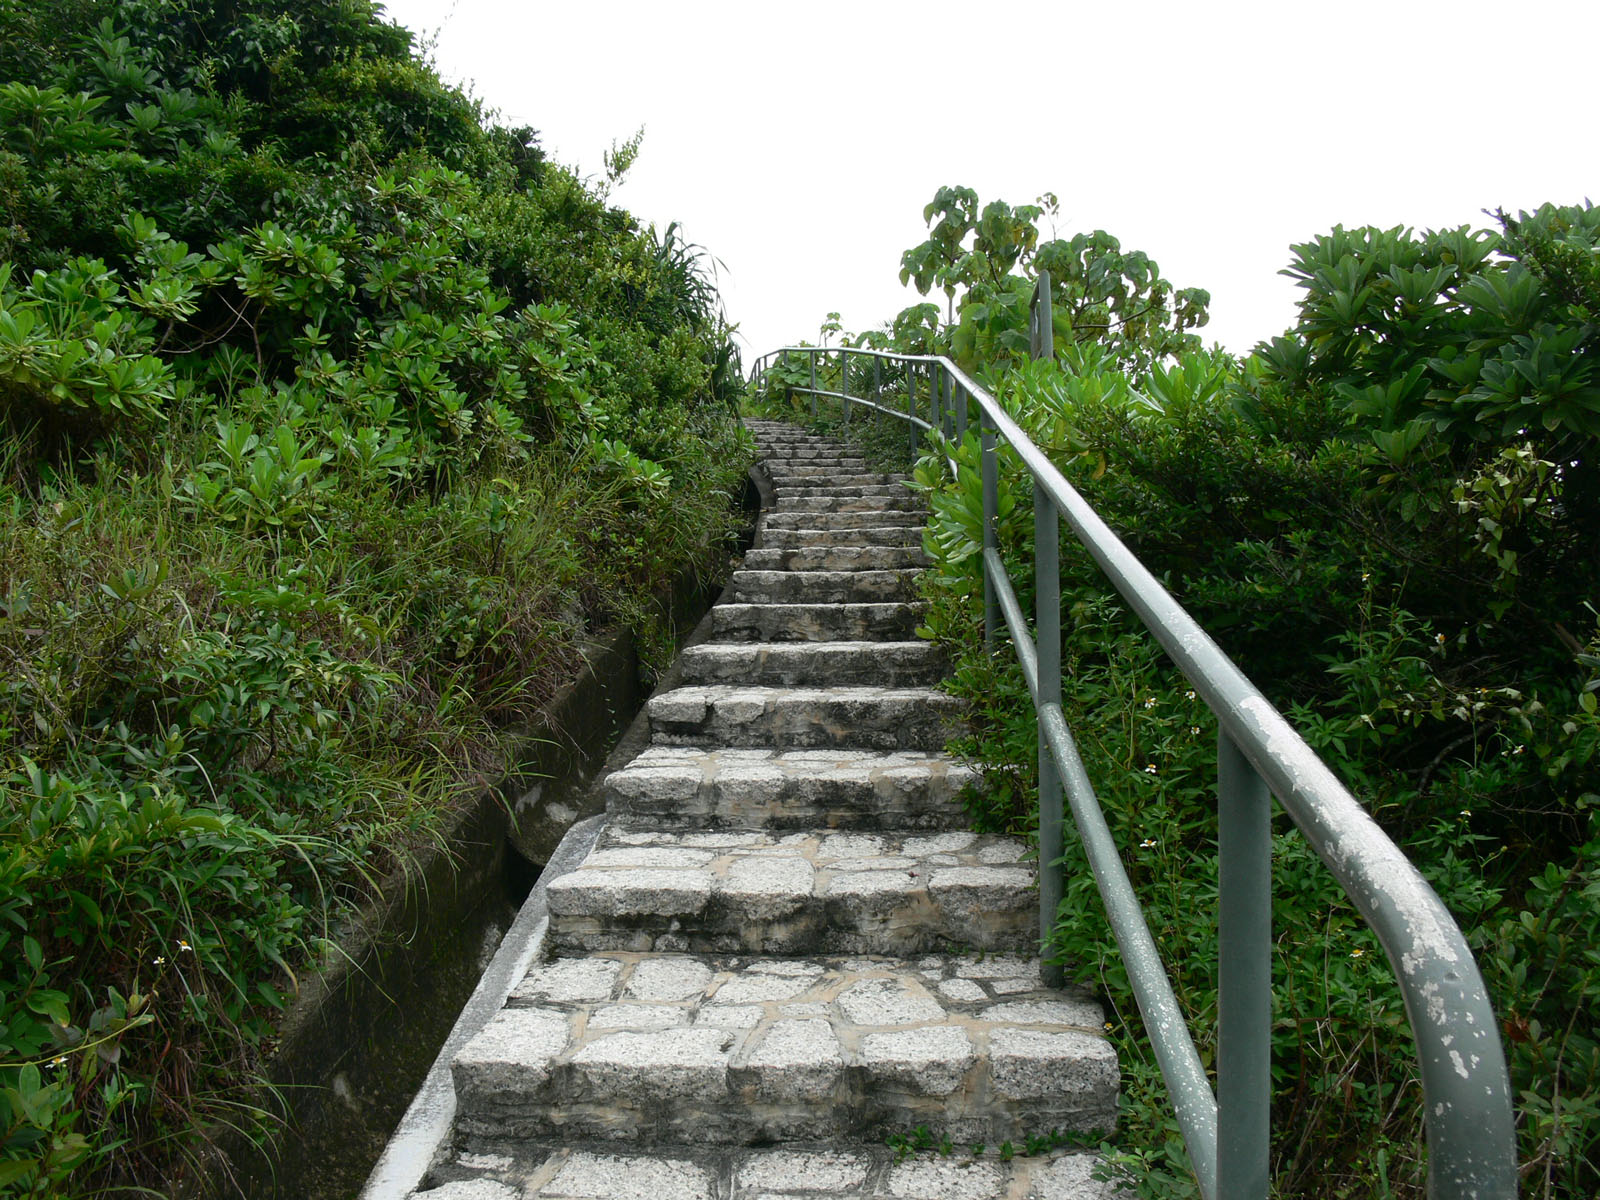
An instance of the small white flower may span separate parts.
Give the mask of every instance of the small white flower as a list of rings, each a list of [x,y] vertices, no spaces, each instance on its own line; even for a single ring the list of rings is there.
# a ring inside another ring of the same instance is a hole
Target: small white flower
[[[1190,731],[1191,735],[1198,736],[1203,732],[1200,726],[1191,726]]]
[[[1525,749],[1525,745],[1519,744],[1513,748],[1512,755],[1521,755]]]
[[[1438,645],[1442,646],[1446,644],[1446,636],[1442,633],[1436,634],[1436,641]]]
[[[192,952],[192,947],[185,939],[177,939],[177,949],[181,952]]]
[[[1155,839],[1148,838],[1140,843],[1140,847],[1147,849],[1156,847],[1158,843]]]
[[[1361,575],[1361,582],[1365,583],[1369,581],[1371,577],[1370,572],[1363,572]]]
[[[165,965],[167,961],[166,957],[162,955],[158,955],[152,959],[152,965],[157,966]]]
[[[1144,769],[1145,773],[1151,775],[1158,775],[1158,769],[1156,765],[1152,763],[1147,765]]]
[[[1148,710],[1154,708],[1157,702],[1154,697],[1147,697],[1143,703],[1143,707]]]
[[[1196,699],[1197,695],[1193,689],[1185,691],[1185,699],[1192,701]]]
[[[1364,950],[1358,948],[1352,950],[1350,953],[1350,957],[1354,959],[1360,958],[1364,956]]]

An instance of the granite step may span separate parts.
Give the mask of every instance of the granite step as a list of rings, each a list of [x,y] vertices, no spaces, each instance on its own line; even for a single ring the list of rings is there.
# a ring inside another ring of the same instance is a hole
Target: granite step
[[[831,571],[888,570],[927,567],[929,559],[921,546],[834,545],[791,548],[762,547],[747,551],[742,566],[748,570]]]
[[[777,496],[774,512],[808,513],[887,512],[909,512],[926,513],[927,502],[922,496],[902,491],[896,495],[874,496],[826,495],[816,496]]]
[[[845,687],[835,688],[791,688],[702,685],[676,688],[653,696],[647,704],[653,743],[660,745],[712,745],[790,749],[845,747],[873,750],[939,750],[959,731],[964,702],[928,688]]]
[[[775,604],[725,603],[712,608],[712,637],[720,641],[807,642],[869,640],[909,641],[928,611],[926,602],[903,603]]]
[[[620,828],[674,830],[766,829],[790,832],[808,829],[928,831],[962,829],[967,823],[960,793],[980,786],[982,776],[970,766],[939,752],[915,751],[876,752],[852,749],[779,750],[651,746],[604,782],[604,796],[612,819]]]
[[[1106,1130],[1114,1125],[1119,1085],[1115,1053],[1103,1037],[1102,1012],[1086,995],[1043,989],[1036,960],[1004,955],[977,957],[930,955],[918,960],[828,957],[802,960],[617,951],[537,963],[512,993],[510,1001],[457,1055],[453,1067],[457,1104],[456,1128],[471,1150],[482,1139],[550,1138],[639,1144],[751,1146],[778,1141],[824,1141],[853,1147],[921,1126],[946,1133],[959,1144],[1017,1142],[1045,1130]]]
[[[785,549],[824,546],[883,546],[920,547],[923,543],[922,526],[900,526],[871,529],[783,529],[763,528],[758,549]]]
[[[904,497],[910,491],[903,483],[881,484],[862,484],[834,479],[823,482],[808,483],[788,482],[775,484],[775,495],[778,500],[835,496],[885,496]]]
[[[955,1147],[951,1154],[902,1155],[884,1145],[843,1146],[801,1143],[753,1148],[680,1144],[644,1150],[634,1144],[564,1139],[509,1140],[474,1139],[473,1152],[432,1169],[427,1190],[411,1193],[415,1200],[836,1200],[1012,1200],[1126,1200],[1133,1193],[1095,1177],[1105,1170],[1098,1155],[1065,1149],[1036,1157],[1013,1155],[991,1143],[975,1158],[968,1146]]]
[[[954,946],[983,951],[1025,951],[1038,948],[1036,873],[1023,859],[1028,845],[1020,839],[961,831],[864,833],[812,829],[787,834],[748,830],[718,833],[608,830],[581,866],[549,883],[550,942],[557,955],[615,950],[786,955],[839,954],[922,954]]]
[[[859,686],[904,687],[936,683],[945,673],[948,660],[940,648],[927,641],[835,641],[818,643],[705,642],[685,649],[680,656],[684,683],[778,686]]]
[[[816,530],[887,528],[914,528],[919,530],[924,527],[926,514],[922,512],[891,511],[885,512],[822,513],[786,512],[767,511],[760,519],[760,529],[798,529]]]
[[[917,580],[922,572],[916,568],[876,570],[810,571],[735,570],[731,576],[732,600],[737,603],[785,604],[874,603],[911,601],[917,598]]]
[[[788,466],[782,467],[775,463],[768,463],[769,472],[777,486],[814,486],[830,482],[851,484],[904,485],[911,477],[905,474],[866,470],[859,471],[847,470],[836,471],[825,467]]]

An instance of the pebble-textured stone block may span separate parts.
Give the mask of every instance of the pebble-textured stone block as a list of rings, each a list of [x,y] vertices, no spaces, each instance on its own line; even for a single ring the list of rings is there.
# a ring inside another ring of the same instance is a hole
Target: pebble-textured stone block
[[[725,642],[807,642],[867,640],[911,641],[928,608],[925,602],[887,602],[881,603],[823,604],[765,604],[733,603],[716,606],[712,613],[713,638]]]
[[[738,603],[784,604],[879,603],[905,602],[916,599],[916,580],[920,572],[912,567],[876,570],[791,571],[783,570],[736,570],[731,581],[733,600]]]
[[[921,1124],[961,1131],[962,1138],[997,1143],[1046,1128],[1108,1128],[1116,1107],[1115,1056],[1101,1034],[1101,1012],[1086,996],[1034,989],[1019,998],[1002,994],[989,981],[962,974],[975,960],[936,954],[916,960],[865,956],[797,959],[604,952],[589,959],[616,964],[612,992],[598,999],[523,1007],[519,998],[466,1047],[456,1062],[460,1128],[471,1138],[555,1137],[641,1143],[742,1145],[773,1138],[868,1141]],[[536,964],[514,996],[546,995],[557,989],[540,981],[547,973],[562,976],[563,960]],[[959,981],[977,989],[972,999],[953,999],[943,985]],[[640,992],[677,995],[674,1000],[640,1001]],[[682,986],[697,978],[705,982],[691,993]]]
[[[952,696],[925,688],[786,688],[707,685],[676,688],[653,697],[648,705],[653,740],[658,744],[791,749],[841,747],[882,750],[915,749],[937,751],[957,732],[964,704]]]
[[[686,684],[727,684],[777,686],[855,686],[900,687],[928,685],[939,681],[947,664],[943,650],[926,641],[884,642],[838,641],[822,643],[703,643],[683,650],[680,659]]]

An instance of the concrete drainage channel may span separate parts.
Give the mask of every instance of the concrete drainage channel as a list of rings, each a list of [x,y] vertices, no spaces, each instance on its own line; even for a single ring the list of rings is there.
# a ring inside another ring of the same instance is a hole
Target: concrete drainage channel
[[[284,1037],[269,1070],[290,1123],[266,1154],[224,1134],[209,1160],[204,1195],[262,1200],[347,1200],[437,1129],[428,1123],[438,1097],[449,1091],[448,1061],[478,1012],[493,1012],[542,935],[535,917],[546,882],[582,859],[601,822],[596,780],[637,752],[638,718],[646,698],[632,637],[619,633],[588,647],[586,673],[552,706],[547,728],[529,737],[514,774],[463,813],[442,840],[450,849],[429,855],[415,878],[340,938],[336,959],[309,981],[285,1023]],[[683,577],[661,615],[677,630],[696,626],[688,641],[700,635],[717,587]],[[752,479],[743,502],[753,521],[761,496]]]
[[[947,1200],[1106,1200],[1117,1189],[1095,1178],[1095,1156],[1062,1148],[1030,1157],[1012,1152],[1053,1130],[1095,1135],[1115,1121],[1119,1073],[1092,996],[1043,986],[1037,961],[1034,873],[1019,839],[969,833],[955,792],[971,776],[940,749],[962,714],[954,699],[930,688],[944,665],[913,638],[921,516],[897,477],[876,478],[844,447],[776,424],[751,422],[777,484],[754,548],[704,625],[629,734],[603,784],[607,813],[574,827],[528,902],[361,1200],[757,1200]],[[886,1142],[927,1130],[945,1154],[897,1155]]]

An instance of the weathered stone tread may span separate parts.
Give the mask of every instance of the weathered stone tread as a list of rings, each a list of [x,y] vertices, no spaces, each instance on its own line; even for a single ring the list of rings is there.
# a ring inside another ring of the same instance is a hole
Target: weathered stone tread
[[[1107,1128],[1115,1118],[1118,1085],[1115,1054],[1103,1035],[1100,1008],[1085,996],[1041,988],[1036,960],[1003,955],[984,958],[932,955],[917,960],[837,957],[806,960],[613,952],[537,964],[513,992],[509,1005],[457,1056],[454,1072],[459,1105],[456,1127],[469,1138],[560,1137],[625,1142],[749,1144],[770,1140],[873,1140],[920,1125],[944,1130],[960,1143],[1016,1141],[1037,1130]]]
[[[1022,840],[961,830],[924,834],[805,831],[785,834],[745,830],[717,833],[610,830],[582,865],[548,884],[551,942],[558,954],[617,949],[801,955],[923,953],[954,945],[984,950],[1024,950],[1037,944],[1035,873]]]

